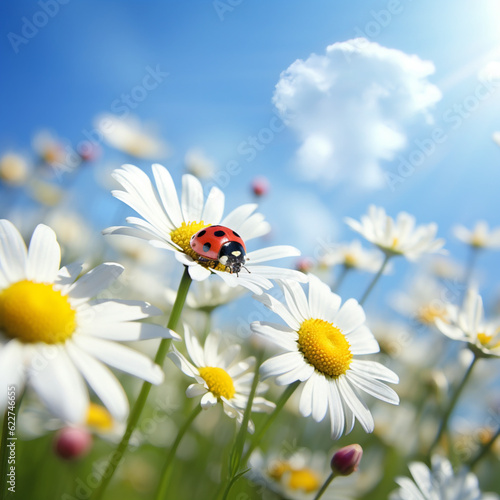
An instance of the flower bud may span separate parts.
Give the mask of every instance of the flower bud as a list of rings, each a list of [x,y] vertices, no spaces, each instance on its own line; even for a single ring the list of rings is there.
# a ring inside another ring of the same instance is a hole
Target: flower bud
[[[362,447],[358,444],[352,444],[342,448],[335,453],[331,461],[331,467],[333,472],[340,475],[346,476],[356,471],[361,460],[363,452]]]
[[[89,431],[83,428],[73,427],[66,427],[59,430],[55,436],[54,441],[54,452],[61,458],[67,460],[72,460],[82,458],[90,451],[92,444],[92,436]]]
[[[251,187],[253,192],[255,196],[260,197],[265,195],[269,192],[270,186],[268,179],[264,177],[256,177],[252,182]]]

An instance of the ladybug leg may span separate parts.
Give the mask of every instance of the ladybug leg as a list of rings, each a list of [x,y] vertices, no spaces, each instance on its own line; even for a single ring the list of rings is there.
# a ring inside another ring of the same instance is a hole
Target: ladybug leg
[[[200,263],[213,264],[215,265],[216,263],[216,261],[209,259],[205,257],[200,256],[199,255],[198,260]]]

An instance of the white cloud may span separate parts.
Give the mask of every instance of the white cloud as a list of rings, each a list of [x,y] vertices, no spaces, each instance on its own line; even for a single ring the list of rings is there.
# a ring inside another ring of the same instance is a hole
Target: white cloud
[[[346,182],[367,187],[379,187],[384,182],[380,162],[393,159],[395,154],[407,145],[407,130],[418,115],[431,122],[429,108],[441,99],[441,91],[426,79],[435,69],[432,63],[395,49],[390,49],[362,38],[328,45],[325,55],[311,54],[307,60],[297,60],[281,74],[272,100],[285,122],[296,134],[301,144],[296,154],[295,165],[304,179],[325,183]]]

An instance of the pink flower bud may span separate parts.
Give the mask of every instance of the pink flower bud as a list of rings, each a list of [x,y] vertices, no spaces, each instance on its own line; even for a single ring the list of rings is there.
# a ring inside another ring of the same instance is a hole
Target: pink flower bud
[[[92,436],[86,429],[75,427],[66,427],[59,430],[56,434],[54,440],[54,452],[61,458],[68,460],[72,460],[82,458],[90,451],[92,444]]]
[[[260,197],[265,195],[269,192],[270,186],[268,179],[264,177],[256,177],[252,182],[251,187],[253,192],[255,196]]]
[[[310,271],[313,268],[314,264],[313,260],[307,257],[303,257],[299,259],[298,259],[295,264],[296,269],[302,272],[306,273]]]
[[[101,150],[98,144],[93,143],[88,141],[80,142],[78,149],[78,153],[83,161],[94,161],[99,158],[101,154]]]
[[[340,475],[346,476],[357,470],[357,469],[362,457],[363,451],[362,447],[358,444],[352,444],[342,448],[335,453],[331,461],[331,467],[333,472]]]

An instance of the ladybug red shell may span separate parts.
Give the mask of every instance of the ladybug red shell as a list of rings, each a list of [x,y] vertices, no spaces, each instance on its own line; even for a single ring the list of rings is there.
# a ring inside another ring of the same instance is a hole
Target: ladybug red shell
[[[214,225],[205,228],[199,231],[192,236],[190,242],[191,248],[200,256],[200,260],[208,260],[220,263],[228,268],[231,273],[238,273],[245,264],[246,254],[246,249],[245,244],[241,237],[233,230],[224,226],[218,225]]]

